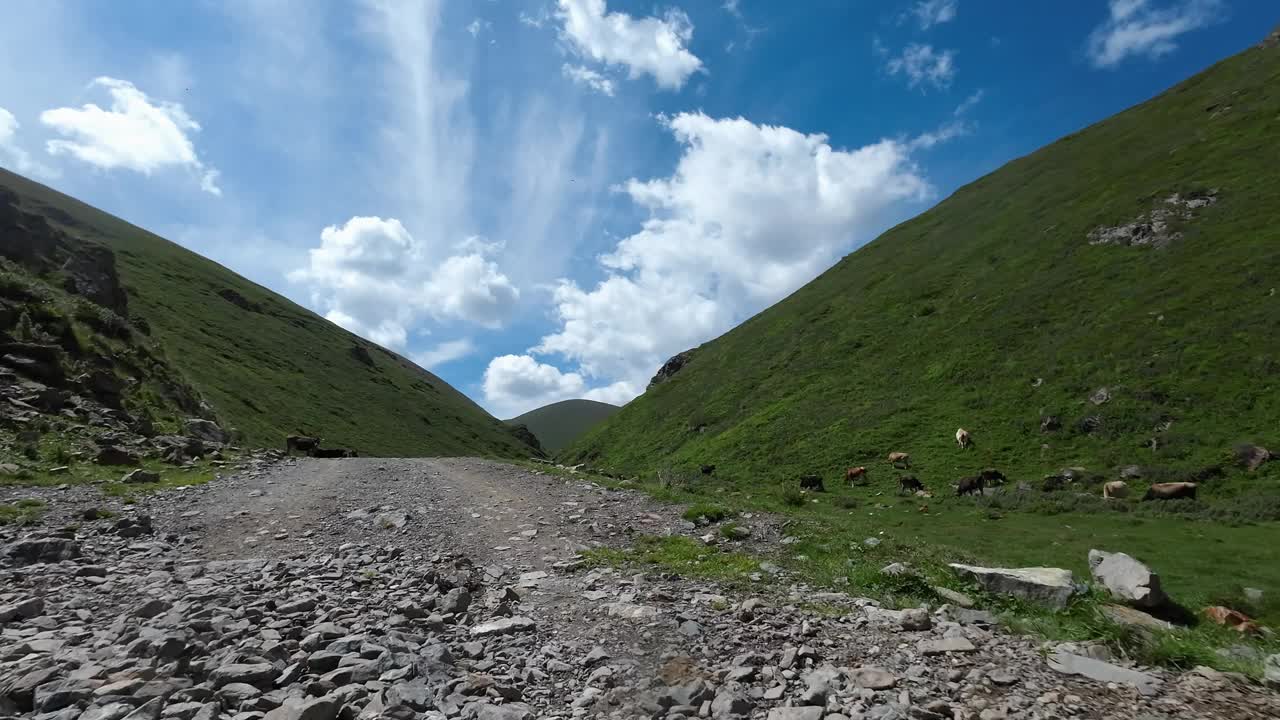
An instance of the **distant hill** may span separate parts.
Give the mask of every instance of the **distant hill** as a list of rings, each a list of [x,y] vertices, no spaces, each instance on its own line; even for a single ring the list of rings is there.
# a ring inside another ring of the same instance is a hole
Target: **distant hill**
[[[576,399],[558,402],[538,408],[506,421],[510,425],[525,425],[538,439],[546,453],[554,454],[597,425],[618,412],[622,408],[606,403],[583,399]]]
[[[718,476],[750,486],[786,482],[811,471],[840,478],[848,465],[886,467],[887,452],[910,452],[921,479],[938,486],[992,464],[1015,479],[1034,481],[1065,466],[1082,466],[1112,479],[1122,466],[1143,465],[1146,478],[1201,478],[1239,443],[1256,442],[1280,451],[1280,98],[1280,48],[1271,43],[1225,60],[1142,104],[1054,143],[961,188],[937,206],[854,252],[794,294],[691,353],[682,367],[568,448],[563,457],[622,473],[716,463]],[[961,426],[972,433],[976,448],[960,454],[954,436]],[[893,473],[879,469],[877,477],[891,488]]]
[[[176,432],[183,417],[204,416],[236,430],[245,444],[282,448],[286,433],[321,435],[328,446],[351,447],[366,455],[477,455],[526,456],[532,451],[503,424],[439,378],[398,355],[358,337],[282,297],[193,252],[42,185],[0,169],[0,330],[8,387],[31,396],[34,372],[77,376],[43,378],[56,388],[91,395],[90,370],[103,386],[119,386],[109,398],[121,419],[153,418],[156,432]]]

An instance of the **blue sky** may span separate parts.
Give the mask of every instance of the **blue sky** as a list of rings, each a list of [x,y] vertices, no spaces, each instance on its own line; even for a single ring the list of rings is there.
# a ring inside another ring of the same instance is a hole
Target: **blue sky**
[[[569,396],[624,402],[639,393],[664,358],[714,337],[793,291],[853,249],[1003,163],[1138,102],[1263,38],[1280,13],[1245,0],[1101,0],[1073,3],[1014,3],[968,0],[652,3],[617,0],[415,1],[206,0],[181,3],[21,0],[8,4],[0,36],[0,163],[198,251],[357,332],[421,362],[502,418]]]

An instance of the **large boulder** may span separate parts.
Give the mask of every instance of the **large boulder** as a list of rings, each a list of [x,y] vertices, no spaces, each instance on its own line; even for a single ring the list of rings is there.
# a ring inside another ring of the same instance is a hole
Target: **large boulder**
[[[680,353],[667,360],[660,368],[648,385],[649,389],[668,380],[680,371],[692,359],[693,351],[689,350]]]
[[[1055,609],[1064,609],[1079,589],[1070,570],[1044,567],[1018,568],[989,568],[953,563],[949,566],[960,576],[972,580],[989,592],[1017,597]]]
[[[191,418],[184,422],[185,435],[211,443],[226,444],[230,439],[227,433],[213,421],[199,418]]]
[[[1156,608],[1164,605],[1169,601],[1161,586],[1159,575],[1153,572],[1144,564],[1124,553],[1114,553],[1093,549],[1088,553],[1088,560],[1093,578],[1107,589],[1113,598],[1130,605],[1143,608]]]
[[[1273,654],[1268,657],[1264,664],[1264,680],[1267,685],[1275,689],[1280,690],[1280,654]]]
[[[43,538],[30,538],[11,543],[5,546],[2,554],[14,565],[26,565],[38,563],[54,563],[80,557],[80,545],[74,541],[66,538],[50,537]]]

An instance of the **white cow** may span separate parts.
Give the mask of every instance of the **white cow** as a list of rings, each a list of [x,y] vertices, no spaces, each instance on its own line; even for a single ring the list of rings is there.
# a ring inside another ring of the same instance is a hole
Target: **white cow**
[[[970,433],[966,429],[960,428],[956,431],[955,438],[960,448],[964,449],[969,447],[972,445],[972,441]]]

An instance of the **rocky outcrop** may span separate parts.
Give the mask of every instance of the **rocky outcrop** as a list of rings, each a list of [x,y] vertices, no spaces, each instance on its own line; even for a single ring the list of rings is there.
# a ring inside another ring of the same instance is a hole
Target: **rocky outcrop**
[[[1088,560],[1093,578],[1106,589],[1117,600],[1139,608],[1157,608],[1163,606],[1168,602],[1168,598],[1162,589],[1159,576],[1142,563],[1124,553],[1112,553],[1094,549],[1089,551]]]
[[[1069,570],[1044,567],[1018,568],[988,568],[954,563],[949,566],[960,576],[974,581],[988,592],[1013,596],[1055,609],[1064,609],[1078,590],[1073,574]]]
[[[184,424],[184,430],[188,436],[199,439],[207,443],[226,444],[231,440],[229,434],[216,423],[210,420],[199,418],[188,418]]]
[[[692,360],[694,350],[687,350],[676,355],[667,360],[660,368],[648,384],[647,388],[652,388],[668,380],[679,372]]]
[[[1140,215],[1133,221],[1114,226],[1100,226],[1089,232],[1087,237],[1090,245],[1112,245],[1163,248],[1182,238],[1182,233],[1171,228],[1171,221],[1192,221],[1196,216],[1195,211],[1217,202],[1217,189],[1202,192],[1195,192],[1184,195],[1175,193],[1158,202],[1150,212]]]
[[[545,451],[541,445],[539,440],[525,424],[509,425],[509,432],[522,442],[534,450],[538,456],[545,456]]]

